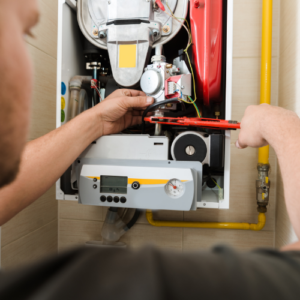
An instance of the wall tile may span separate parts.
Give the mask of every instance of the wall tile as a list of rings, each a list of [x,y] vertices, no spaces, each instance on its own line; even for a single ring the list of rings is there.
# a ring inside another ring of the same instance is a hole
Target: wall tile
[[[261,57],[261,38],[262,22],[262,0],[234,0],[234,10],[233,33],[233,57]],[[279,12],[280,0],[273,0],[273,43],[272,56],[278,56],[279,28]]]
[[[52,221],[57,220],[57,203],[55,199],[55,190],[54,185],[50,190],[46,192],[43,196],[21,212],[8,222],[2,227],[2,247],[7,245],[38,229],[39,228],[44,226]]]
[[[154,227],[150,225],[137,224],[120,239],[132,248],[141,247],[147,245],[154,245],[160,248],[182,250],[182,235],[183,229],[179,228],[158,227]]]
[[[69,220],[61,219],[59,221],[59,239],[58,243],[59,247],[59,251],[67,248],[76,246],[83,245],[88,241],[101,240],[101,230],[103,223],[98,221]]]
[[[92,206],[84,205],[78,203],[74,201],[59,201],[59,218],[62,219],[68,219],[98,221],[103,221],[103,208],[101,207]]]
[[[32,140],[44,135],[49,132],[56,128],[56,60],[43,52],[34,47],[29,44],[29,51],[33,60],[34,66],[34,89],[32,105],[32,110],[29,139]]]
[[[2,248],[2,267],[6,269],[13,267],[19,267],[24,264],[30,263],[38,260],[44,257],[49,254],[55,253],[57,250],[57,234],[58,230],[57,225],[57,220],[55,220],[34,231],[3,247]]]
[[[145,245],[152,244],[164,248],[182,250],[182,228],[160,228],[142,224],[137,224],[121,238],[121,241],[126,243],[128,246],[136,248]],[[98,240],[102,240],[101,235],[102,222],[92,221],[70,220],[60,220],[59,223],[60,228],[59,241],[59,250],[74,246],[83,245],[88,241]]]
[[[227,245],[235,248],[241,250],[249,250],[258,247],[273,247],[274,239],[274,231],[263,231],[257,232],[251,231],[233,230],[229,230],[225,232],[224,230],[217,230],[203,229],[200,231],[197,229],[186,229],[185,227],[183,235],[183,250],[186,251],[205,249],[208,249],[216,245]]]
[[[40,19],[39,23],[32,31],[35,38],[27,37],[27,41],[28,43],[46,53],[54,58],[58,57],[57,56],[57,32],[58,26],[57,28],[58,18],[58,0],[39,0],[40,15]]]

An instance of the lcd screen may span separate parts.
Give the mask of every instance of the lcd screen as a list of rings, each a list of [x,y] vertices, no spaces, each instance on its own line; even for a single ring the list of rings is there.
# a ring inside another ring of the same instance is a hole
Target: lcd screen
[[[101,193],[120,194],[127,194],[127,191],[128,177],[110,176],[101,176],[100,179],[100,191]]]

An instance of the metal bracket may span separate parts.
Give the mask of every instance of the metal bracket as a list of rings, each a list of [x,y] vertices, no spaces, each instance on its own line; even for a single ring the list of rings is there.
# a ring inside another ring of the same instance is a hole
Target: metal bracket
[[[101,63],[99,62],[89,62],[87,63],[86,64],[86,69],[89,70],[94,70],[96,68],[98,70],[100,70],[101,66]]]

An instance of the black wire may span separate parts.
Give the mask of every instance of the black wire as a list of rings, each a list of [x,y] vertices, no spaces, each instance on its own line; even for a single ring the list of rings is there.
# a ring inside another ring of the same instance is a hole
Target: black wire
[[[167,117],[175,117],[173,118],[180,117],[184,117],[189,115],[193,113],[195,113],[195,109],[193,105],[190,105],[186,110],[177,112],[168,112],[164,115]]]
[[[172,98],[159,102],[155,103],[148,107],[144,112],[142,118],[142,134],[146,133],[145,132],[145,120],[144,120],[148,113],[156,108],[165,104],[179,102],[181,101],[177,98]]]
[[[126,226],[128,229],[128,230],[132,228],[135,224],[140,216],[141,212],[140,210],[136,209],[136,210],[132,218],[128,223]]]

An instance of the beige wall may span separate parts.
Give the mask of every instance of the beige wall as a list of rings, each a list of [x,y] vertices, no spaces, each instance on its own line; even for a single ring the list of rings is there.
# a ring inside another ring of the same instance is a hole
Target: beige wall
[[[297,0],[291,0],[287,1],[281,1],[280,8],[281,15],[280,24],[280,49],[279,82],[279,105],[296,112],[300,117],[300,87],[299,83],[300,75],[300,18],[300,2]],[[288,243],[296,241],[297,239],[290,222],[285,206],[283,186],[280,172],[278,172],[278,192],[276,212],[276,227],[275,246],[280,247]]]
[[[35,73],[34,79],[35,83],[29,140],[32,140],[41,136],[55,128],[56,112],[55,108],[56,90],[56,51],[57,29],[57,0],[40,0],[41,16],[41,21],[38,27],[34,31],[36,38],[27,39],[28,47],[29,51],[34,63]],[[55,199],[55,190],[53,186],[50,190],[37,201],[23,211],[2,227],[2,251],[1,262],[3,268],[11,267],[34,260],[46,254],[57,250],[57,203]]]
[[[241,249],[248,249],[259,246],[274,247],[276,176],[276,159],[273,151],[271,153],[272,181],[271,196],[271,203],[267,215],[267,223],[265,228],[262,232],[218,230],[167,228],[156,228],[149,225],[144,216],[140,218],[137,225],[121,239],[133,247],[151,243],[161,247],[182,250],[191,250],[209,247],[218,243],[225,243]],[[261,0],[234,0],[234,7],[233,90],[233,119],[241,120],[245,108],[249,105],[259,103],[260,83],[261,18],[262,12]],[[155,217],[167,220],[218,221],[249,222],[257,222],[257,216],[255,194],[255,182],[257,174],[256,168],[257,162],[257,149],[237,150],[234,145],[237,135],[237,131],[232,135],[231,174],[231,209],[226,211],[202,209],[195,212],[161,212],[155,213]],[[102,226],[106,211],[100,207],[81,206],[73,202],[65,201],[59,201],[59,237],[58,241],[59,249],[63,249],[70,246],[82,244],[90,240],[99,240]],[[272,103],[276,106],[278,98],[278,90],[277,86],[278,80],[279,0],[274,0],[273,61],[272,81],[273,85],[272,94]]]

